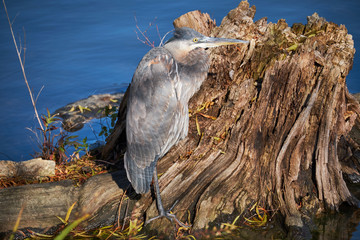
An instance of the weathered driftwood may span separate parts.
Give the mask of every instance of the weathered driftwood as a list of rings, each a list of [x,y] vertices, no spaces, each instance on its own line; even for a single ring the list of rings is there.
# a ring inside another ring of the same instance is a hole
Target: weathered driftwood
[[[118,105],[121,100],[123,96],[123,93],[117,93],[113,94],[104,94],[92,95],[85,99],[80,100],[69,104],[56,110],[54,113],[55,114],[63,119],[62,121],[63,127],[66,131],[70,132],[74,132],[79,130],[84,127],[84,124],[95,118],[101,118],[105,116],[105,108],[108,107],[110,108]]]
[[[180,200],[174,210],[185,221],[189,217],[195,229],[203,228],[227,214],[243,214],[256,202],[267,209],[278,210],[285,218],[286,225],[301,229],[307,216],[328,209],[337,209],[344,202],[355,206],[358,200],[350,194],[343,178],[340,161],[343,156],[338,153],[340,140],[347,144],[346,137],[360,112],[359,105],[348,92],[345,79],[352,66],[354,51],[354,43],[346,28],[329,22],[315,14],[309,17],[307,25],[297,24],[290,28],[283,19],[276,24],[267,22],[266,18],[253,22],[255,7],[249,8],[248,2],[243,2],[224,18],[220,27],[214,28],[211,32],[212,36],[253,40],[249,47],[227,47],[214,49],[211,54],[212,66],[207,80],[199,91],[191,100],[190,108],[194,111],[207,102],[210,107],[202,113],[216,117],[216,121],[199,115],[191,117],[189,136],[170,151],[158,164],[158,171],[161,175],[159,182],[165,206],[171,206],[175,201]],[[198,12],[191,12],[175,21],[175,27],[190,26],[203,33],[203,28],[212,27],[213,23]],[[123,122],[119,122],[116,132],[109,139],[105,156],[120,159],[123,152]],[[157,214],[155,201],[148,194],[143,196],[143,202],[141,211],[145,211],[147,219]],[[153,228],[163,230],[170,229],[167,220],[153,221]],[[198,135],[196,124],[197,117],[202,135]],[[118,114],[123,119],[125,111]],[[190,216],[186,216],[189,209]]]
[[[316,14],[308,18],[307,25],[297,24],[290,28],[283,19],[276,24],[267,22],[265,18],[253,22],[256,7],[249,8],[249,2],[242,2],[224,18],[220,27],[215,27],[211,19],[198,11],[189,13],[175,21],[175,27],[190,26],[202,33],[210,30],[212,36],[253,40],[249,46],[230,46],[211,50],[212,64],[208,78],[200,90],[191,100],[192,115],[190,119],[189,136],[172,149],[158,164],[159,181],[165,207],[171,206],[175,201],[179,200],[174,210],[183,221],[190,219],[193,229],[201,229],[214,222],[245,214],[254,203],[269,210],[278,211],[279,215],[283,216],[287,225],[296,229],[305,229],[314,213],[338,208],[343,202],[354,206],[358,200],[349,192],[342,175],[342,163],[350,161],[355,146],[347,135],[360,113],[359,103],[347,92],[345,79],[352,65],[354,51],[354,42],[345,27],[327,22]],[[88,226],[98,226],[105,222],[114,222],[123,190],[128,184],[123,173],[116,176],[107,174],[93,177],[81,188],[62,184],[26,186],[0,191],[0,221],[7,221],[7,226],[11,226],[9,218],[14,222],[23,202],[26,203],[21,227],[31,226],[31,214],[42,211],[39,217],[50,214],[55,225],[55,216],[64,215],[71,204],[78,200],[76,211],[79,215],[87,212],[93,214]],[[118,122],[104,149],[104,158],[121,162],[125,147],[124,137],[126,101],[126,93],[120,107]],[[133,216],[148,218],[157,215],[156,203],[149,192],[138,199],[136,208],[128,207]],[[56,196],[56,204],[43,202],[36,197],[37,189],[49,193],[58,186],[65,194]],[[173,231],[170,222],[164,218],[151,222],[150,227],[162,232]],[[15,203],[5,211],[2,206],[16,199]],[[121,207],[120,217],[123,218],[126,206],[125,201]],[[15,194],[22,194],[24,199],[17,199]],[[196,118],[201,132],[199,137],[197,129]],[[208,106],[198,113],[197,108]],[[48,207],[54,212],[43,211]],[[345,164],[348,168],[352,169],[351,164]],[[31,203],[35,198],[38,203]],[[206,116],[214,116],[215,120]]]
[[[0,232],[4,232],[12,230],[21,209],[23,207],[19,229],[30,228],[45,229],[62,223],[56,216],[64,219],[68,210],[73,203],[76,203],[75,207],[72,212],[70,221],[86,214],[92,214],[86,225],[89,229],[94,226],[114,224],[117,219],[120,200],[124,193],[123,189],[127,188],[129,184],[124,171],[119,171],[111,174],[103,174],[92,177],[82,186],[76,186],[72,181],[68,180],[55,183],[35,184],[9,188],[0,190]],[[123,219],[126,205],[124,201],[120,214]]]

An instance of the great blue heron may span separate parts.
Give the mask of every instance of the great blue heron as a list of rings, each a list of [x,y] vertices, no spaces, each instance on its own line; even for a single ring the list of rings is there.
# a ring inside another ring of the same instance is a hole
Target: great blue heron
[[[171,221],[176,220],[181,226],[188,227],[179,221],[174,214],[164,210],[161,199],[156,168],[157,161],[165,155],[172,146],[187,136],[189,119],[188,112],[188,102],[193,95],[200,87],[207,75],[209,67],[209,57],[205,50],[211,47],[249,42],[247,41],[232,39],[207,37],[190,28],[184,27],[175,29],[174,36],[161,47],[152,48],[143,58],[139,64],[132,79],[127,106],[126,126],[127,144],[127,150],[124,157],[124,161],[128,179],[137,193],[142,194],[149,191],[152,179],[154,179],[154,186],[159,214],[160,215],[147,221],[147,223],[160,217],[166,217]]]

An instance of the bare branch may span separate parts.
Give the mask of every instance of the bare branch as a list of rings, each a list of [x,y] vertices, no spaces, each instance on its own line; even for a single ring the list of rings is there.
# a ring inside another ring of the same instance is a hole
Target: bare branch
[[[12,28],[12,24],[9,17],[5,2],[5,0],[3,0],[3,3],[6,14],[8,21],[11,33],[16,50],[21,68],[26,85],[28,89],[31,100],[34,110],[35,114],[39,124],[39,125],[43,132],[44,130],[44,128],[39,116],[37,110],[34,99],[33,94],[29,85],[26,75],[23,62],[21,58],[21,55],[17,45],[16,39]]]
[[[153,18],[155,19],[151,22],[149,24],[148,28],[144,31],[141,30],[138,24],[138,22],[135,14],[134,17],[136,25],[136,29],[139,31],[134,30],[137,36],[137,39],[144,44],[145,44],[153,48],[155,47],[155,42],[150,40],[147,33],[151,26],[152,27],[157,19],[158,18]],[[158,25],[156,25],[157,33],[161,42],[160,45],[161,47],[162,41],[159,30]],[[138,32],[142,35],[140,37],[138,33]]]
[[[161,42],[161,38],[159,30],[158,25],[156,25],[156,28],[159,39]]]

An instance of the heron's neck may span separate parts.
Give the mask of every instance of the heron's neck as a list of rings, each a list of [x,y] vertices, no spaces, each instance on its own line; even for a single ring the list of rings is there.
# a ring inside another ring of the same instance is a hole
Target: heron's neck
[[[204,49],[199,48],[193,50],[187,54],[188,55],[181,60],[183,61],[178,61],[179,71],[179,75],[181,83],[177,91],[181,93],[183,102],[187,107],[189,99],[196,93],[206,78],[208,72],[209,66],[209,57]]]
[[[207,74],[209,67],[209,57],[207,53],[204,49],[200,48],[196,48],[191,51],[187,54],[181,59],[177,59],[177,61],[181,64],[183,68],[187,70],[187,72],[200,73],[206,72]]]

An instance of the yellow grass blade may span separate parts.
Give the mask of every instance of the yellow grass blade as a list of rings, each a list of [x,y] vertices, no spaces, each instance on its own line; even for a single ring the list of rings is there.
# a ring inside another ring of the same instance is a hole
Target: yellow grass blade
[[[250,208],[250,212],[251,211],[257,206],[257,202]]]
[[[66,226],[60,234],[53,239],[56,240],[61,240],[65,239],[66,236],[77,226],[82,222],[88,218],[91,215],[87,214],[82,217],[76,220],[70,224]]]
[[[13,228],[13,232],[9,238],[11,240],[15,239],[14,238],[15,233],[17,230],[19,226],[21,217],[24,209],[24,205],[23,204],[20,210],[15,224]]]
[[[68,210],[65,218],[65,222],[67,223],[69,219],[71,213],[73,209],[77,202],[74,202],[70,208]]]
[[[240,215],[236,217],[233,222],[232,225],[236,225],[235,224],[239,218],[240,216]]]
[[[197,130],[199,137],[201,134],[201,132],[198,120],[197,115],[195,119],[196,120],[196,124]]]
[[[38,236],[39,237],[52,239],[54,236],[52,235],[42,234],[38,233],[34,233],[34,236]]]
[[[264,226],[267,222],[267,215],[265,212],[264,215],[263,219],[259,225],[258,224],[259,227]]]
[[[261,221],[262,219],[263,221],[263,218],[259,211],[259,207],[257,205],[256,210],[257,215]]]
[[[257,220],[259,219],[252,220],[245,217],[244,218],[245,220],[250,223],[258,223],[262,221]]]
[[[83,112],[83,107],[80,105],[78,105],[78,109],[79,109],[82,114]]]
[[[65,221],[65,220],[58,216],[55,216],[64,224],[68,223]]]

